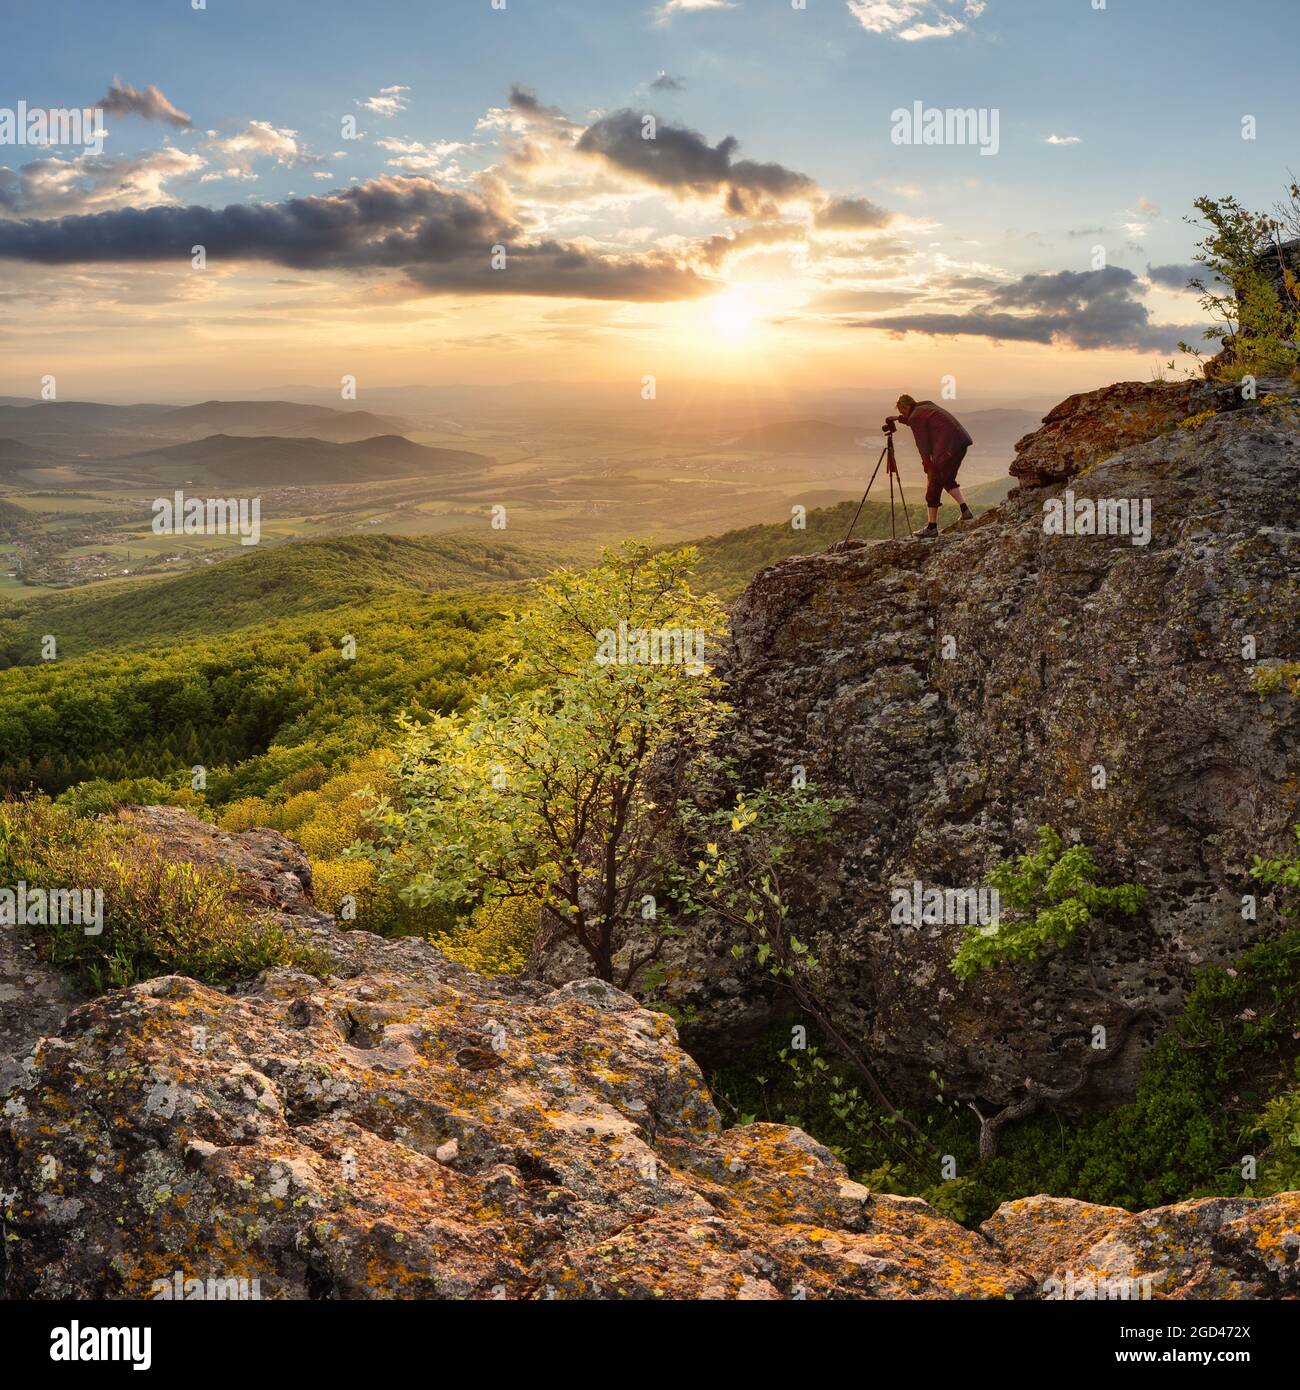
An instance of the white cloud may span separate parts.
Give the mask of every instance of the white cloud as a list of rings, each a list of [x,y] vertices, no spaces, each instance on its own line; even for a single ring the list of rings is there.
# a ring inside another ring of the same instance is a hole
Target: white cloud
[[[229,168],[223,171],[213,171],[205,174],[200,178],[200,183],[206,183],[225,180],[234,180],[247,181],[256,180],[257,176],[253,171],[236,168]]]
[[[986,0],[911,0],[847,0],[849,10],[866,31],[909,42],[948,37],[965,30],[970,20],[978,19],[986,10]]]
[[[294,164],[307,162],[307,158],[298,143],[296,130],[276,128],[268,122],[252,120],[243,131],[226,139],[214,138],[205,143],[204,148],[209,149],[232,166],[246,172],[254,159],[267,157],[281,164]]]
[[[408,109],[409,100],[404,94],[411,90],[408,86],[395,85],[381,89],[378,95],[356,102],[359,106],[381,117],[391,118]]]
[[[1069,136],[1061,136],[1053,133],[1046,137],[1045,143],[1050,145],[1063,146],[1074,145],[1082,143],[1081,137],[1071,135]]]
[[[389,166],[411,171],[429,170],[440,167],[449,155],[469,147],[465,143],[456,141],[438,141],[428,144],[417,141],[385,138],[376,141],[377,146],[397,156],[386,161]]]
[[[738,7],[737,0],[665,0],[656,13],[657,22],[666,23],[674,14],[734,8]]]
[[[71,160],[48,158],[30,162],[16,171],[0,165],[0,217],[45,218],[176,203],[178,199],[166,190],[167,181],[195,174],[207,164],[199,155],[168,147],[142,155],[110,158],[86,154]]]

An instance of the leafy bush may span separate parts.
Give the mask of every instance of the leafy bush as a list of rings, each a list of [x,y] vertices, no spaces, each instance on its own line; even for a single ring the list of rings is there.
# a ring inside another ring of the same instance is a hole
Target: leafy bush
[[[36,925],[46,958],[95,991],[126,986],[164,974],[183,974],[208,983],[225,983],[248,978],[269,967],[291,964],[314,968],[312,953],[296,945],[277,922],[236,899],[234,872],[176,862],[159,843],[137,829],[87,820],[43,797],[0,803],[0,880],[8,886],[23,882],[29,889],[102,891],[102,933],[87,934],[83,923]]]
[[[1204,220],[1186,219],[1205,233],[1195,258],[1205,269],[1205,277],[1193,277],[1188,286],[1200,293],[1200,305],[1218,321],[1204,330],[1203,337],[1231,350],[1217,368],[1218,374],[1239,380],[1242,376],[1295,373],[1300,367],[1300,294],[1293,271],[1286,267],[1280,253],[1281,223],[1273,216],[1251,212],[1231,196],[1219,198],[1202,196],[1193,205]],[[1269,272],[1275,260],[1280,272],[1282,293]],[[1180,349],[1199,358],[1199,351],[1182,342]],[[1292,188],[1292,209],[1296,207],[1296,190]]]
[[[527,964],[539,923],[540,903],[534,898],[519,897],[513,898],[494,897],[481,904],[462,925],[443,935],[435,935],[432,940],[445,955],[472,970],[483,975],[519,975]]]
[[[386,936],[421,934],[446,928],[454,918],[450,911],[414,909],[403,903],[392,889],[379,881],[374,864],[347,852],[370,835],[366,813],[374,797],[392,794],[393,753],[376,749],[331,775],[319,764],[287,777],[279,788],[286,798],[243,797],[230,803],[220,815],[219,828],[234,832],[261,826],[277,829],[297,840],[309,856],[313,873],[313,897],[320,908],[338,915],[342,926],[354,926]]]
[[[1114,914],[1130,918],[1139,913],[1146,891],[1134,883],[1107,887],[1098,885],[1099,869],[1085,845],[1075,845],[1066,850],[1061,835],[1049,826],[1039,827],[1039,849],[1004,861],[988,874],[988,884],[999,892],[1002,904],[1016,914],[985,926],[968,926],[950,968],[965,982],[980,972],[1007,962],[1033,961],[1048,944],[1063,949],[1088,922]]]
[[[187,786],[179,786],[150,777],[113,781],[99,779],[83,782],[61,793],[56,799],[57,804],[69,807],[78,817],[91,818],[107,814],[124,805],[170,805],[183,807],[203,819],[211,819],[204,796]]]
[[[599,978],[613,981],[619,932],[634,905],[669,869],[668,831],[684,787],[698,771],[703,749],[717,734],[726,707],[718,698],[722,683],[709,664],[725,632],[725,613],[714,598],[691,591],[694,550],[656,552],[630,540],[587,571],[558,570],[538,585],[532,604],[513,618],[502,641],[514,688],[481,697],[468,717],[436,715],[423,724],[406,718],[395,780],[402,804],[381,797],[372,818],[375,844],[359,846],[378,866],[380,877],[414,908],[438,903],[457,909],[495,894],[538,898],[562,933],[583,950]],[[618,963],[619,983],[626,988],[651,958],[653,948]],[[649,652],[651,632],[676,634],[676,650]]]
[[[1264,1134],[1268,1142],[1265,1160],[1259,1171],[1259,1180],[1254,1189],[1257,1195],[1269,1195],[1273,1193],[1300,1189],[1300,1084],[1293,1088],[1274,1097],[1264,1108],[1260,1116],[1257,1131]],[[1296,1081],[1300,1083],[1300,1062],[1296,1069]]]

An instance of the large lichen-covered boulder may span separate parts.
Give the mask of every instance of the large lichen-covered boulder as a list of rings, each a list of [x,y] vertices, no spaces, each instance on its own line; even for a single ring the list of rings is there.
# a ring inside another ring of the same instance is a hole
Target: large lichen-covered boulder
[[[747,785],[788,785],[799,768],[819,791],[845,802],[825,843],[802,847],[791,923],[819,961],[816,988],[837,1025],[879,1063],[900,1095],[932,1096],[931,1072],[981,1107],[1018,1103],[1032,1086],[1066,1092],[1081,1105],[1131,1097],[1141,1045],[1179,1006],[1191,979],[1208,963],[1228,963],[1279,924],[1276,911],[1249,874],[1254,855],[1283,852],[1300,817],[1300,704],[1286,692],[1259,694],[1257,674],[1300,655],[1300,414],[1295,395],[1229,412],[1119,451],[1069,483],[1076,504],[1126,498],[1151,503],[1150,543],[1130,535],[1052,534],[1043,507],[1068,501],[1063,489],[1024,489],[973,527],[929,543],[884,543],[784,561],[761,572],[734,607],[728,675],[737,722],[728,743]],[[1139,882],[1149,895],[1139,918],[1089,928],[1065,949],[1045,948],[1039,961],[997,969],[963,985],[949,969],[963,933],[956,924],[890,923],[893,887],[978,888],[997,862],[1032,847],[1043,824],[1091,848],[1107,881]],[[673,999],[714,1049],[724,1044],[731,997],[716,1008],[705,976],[684,967],[669,973]],[[719,960],[729,958],[724,940],[704,943]]]
[[[1204,1198],[1138,1213],[1061,1198],[1037,1196],[1003,1204],[980,1229],[1009,1259],[1033,1274],[1041,1297],[1061,1299],[1125,1298],[1240,1299],[1295,1298],[1300,1292],[1300,1193],[1291,1192],[1266,1199]]]
[[[1296,1292],[1300,1195],[1187,1203],[1139,1215],[1045,1196],[1005,1204],[978,1232],[956,1225],[919,1199],[872,1192],[853,1180],[827,1149],[795,1127],[758,1123],[724,1131],[696,1064],[678,1047],[673,1023],[599,980],[547,985],[478,977],[424,943],[341,931],[302,885],[300,849],[272,831],[226,834],[169,808],[139,808],[128,816],[151,832],[165,825],[177,859],[236,865],[241,894],[278,903],[280,919],[320,953],[320,976],[282,968],[229,992],[170,975],[81,1004],[57,1034],[37,1039],[0,1111],[0,1203],[7,1243],[0,1298],[32,1298],[884,1299],[1283,1296]]]
[[[1009,472],[1025,486],[1036,487],[1066,482],[1111,455],[1164,434],[1185,420],[1209,410],[1226,412],[1243,403],[1240,388],[1230,384],[1191,378],[1172,382],[1126,382],[1070,396],[1044,416],[1040,428],[1019,440]]]
[[[312,909],[304,930],[332,962],[329,977],[273,970],[244,992],[225,992],[169,975],[80,1006],[60,1033],[37,1041],[0,1120],[0,1196],[8,1242],[3,1288],[6,1298],[147,1298],[190,1286],[253,1289],[261,1298],[635,1298],[1003,1297],[1029,1292],[1030,1282],[986,1242],[913,1199],[872,1194],[851,1180],[830,1152],[797,1129],[762,1123],[724,1132],[696,1064],[679,1048],[672,1022],[597,980],[555,988],[476,977],[421,940],[387,942],[363,932],[341,933]],[[188,837],[200,858],[214,837],[195,821]]]

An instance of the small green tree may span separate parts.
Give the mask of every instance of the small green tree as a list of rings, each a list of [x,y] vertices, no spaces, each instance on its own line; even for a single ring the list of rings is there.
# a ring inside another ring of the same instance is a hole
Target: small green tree
[[[1064,948],[1089,921],[1112,914],[1135,917],[1145,898],[1145,889],[1135,884],[1099,886],[1099,870],[1089,850],[1081,844],[1065,848],[1061,835],[1048,825],[1038,828],[1039,850],[1005,860],[988,874],[988,885],[998,891],[1001,905],[1012,913],[986,926],[968,925],[950,968],[962,981],[969,981],[982,971],[1010,961],[1033,961],[1047,944]]]
[[[1187,220],[1205,233],[1195,257],[1208,274],[1191,278],[1188,287],[1199,292],[1201,306],[1217,321],[1203,331],[1203,338],[1231,349],[1228,373],[1235,376],[1294,372],[1300,365],[1300,297],[1294,276],[1281,253],[1280,232],[1283,224],[1275,216],[1250,212],[1233,197],[1214,198],[1202,196],[1194,204],[1203,221],[1191,216]],[[1181,350],[1199,358],[1200,351],[1186,343],[1179,344]],[[1292,208],[1300,196],[1292,186]],[[1274,259],[1278,264],[1278,277],[1271,273]],[[1280,277],[1282,293],[1276,287]]]
[[[508,624],[506,660],[517,689],[481,698],[467,716],[434,716],[427,724],[404,718],[395,779],[402,809],[385,798],[373,808],[376,841],[355,851],[376,860],[381,878],[397,885],[403,900],[420,907],[439,901],[466,905],[488,893],[539,901],[548,938],[569,937],[583,949],[600,979],[614,980],[619,929],[668,870],[672,822],[679,801],[727,711],[712,661],[727,628],[717,599],[690,589],[695,551],[655,552],[642,543],[628,542],[589,571],[560,570],[538,585],[534,601]],[[619,983],[626,986],[657,953],[657,939],[622,962]]]

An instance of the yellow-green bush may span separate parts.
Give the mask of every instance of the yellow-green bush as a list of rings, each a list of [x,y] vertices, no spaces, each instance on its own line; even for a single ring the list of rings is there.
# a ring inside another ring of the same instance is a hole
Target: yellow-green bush
[[[176,861],[174,852],[149,835],[119,823],[89,820],[42,797],[0,803],[0,882],[26,884],[28,889],[102,892],[100,931],[88,933],[83,922],[47,921],[36,926],[45,957],[96,990],[125,986],[165,974],[181,974],[214,984],[249,978],[274,965],[296,964],[311,968],[313,959],[272,918],[236,898],[234,871]]]
[[[536,899],[495,897],[480,905],[466,921],[445,935],[435,936],[434,942],[448,957],[483,975],[520,974],[526,965],[538,924],[539,908]]]
[[[225,809],[217,821],[220,829],[236,833],[257,827],[271,825],[273,812],[270,804],[260,797],[246,797],[232,802]]]

